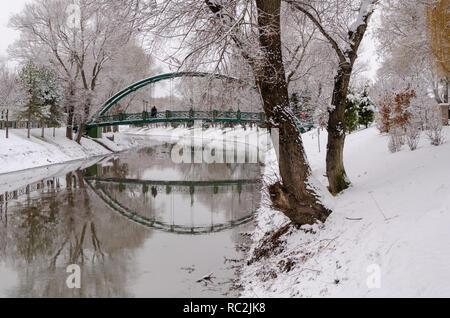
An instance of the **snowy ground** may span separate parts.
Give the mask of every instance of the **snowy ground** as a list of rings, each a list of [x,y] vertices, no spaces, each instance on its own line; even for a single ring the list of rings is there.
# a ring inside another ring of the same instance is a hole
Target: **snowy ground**
[[[122,151],[145,143],[152,139],[163,139],[174,142],[183,142],[183,140],[190,142],[190,138],[193,134],[193,130],[186,128],[133,128],[122,126],[120,133],[110,134],[104,134],[104,138],[94,140],[83,138],[80,145],[66,138],[64,128],[56,129],[56,137],[53,137],[51,128],[46,130],[45,138],[41,138],[41,129],[33,129],[31,139],[27,139],[27,131],[23,129],[10,129],[9,139],[5,139],[5,131],[0,129],[0,175],[22,170],[87,159],[93,157],[111,154],[111,150],[115,152]],[[210,129],[206,130],[196,129],[193,135],[209,141],[210,145],[223,140],[234,142],[234,137],[239,138],[252,135],[266,135],[265,130],[247,129],[237,128],[239,129]],[[114,135],[114,142],[106,138],[107,135]]]
[[[65,138],[65,128],[56,129],[56,137],[54,138],[51,129],[47,129],[44,140],[41,137],[41,129],[33,129],[31,139],[27,139],[27,131],[24,129],[11,129],[8,140],[5,137],[5,131],[0,129],[0,174],[61,163],[77,160],[86,159],[95,156],[110,154],[111,152],[99,144],[89,139],[83,138],[80,145],[75,142]],[[116,134],[114,143],[104,137],[100,141],[113,151],[119,151],[124,150],[136,145],[136,141],[128,135]]]
[[[328,196],[333,212],[325,224],[313,226],[313,233],[299,230],[291,231],[284,236],[277,255],[269,259],[264,258],[245,267],[242,282],[245,289],[243,296],[258,297],[450,297],[450,142],[438,147],[431,146],[424,135],[418,150],[411,152],[406,145],[400,153],[391,154],[387,147],[387,137],[381,136],[374,127],[347,136],[345,152],[345,162],[348,175],[352,182],[352,187],[334,199]],[[322,153],[318,152],[317,131],[306,134],[303,138],[314,176],[325,185],[325,157],[326,133],[321,134]],[[259,210],[257,218],[257,228],[253,234],[255,248],[265,233],[278,229],[288,221],[280,213],[270,210],[265,203]],[[266,168],[266,179],[277,171],[273,152],[272,158]],[[450,139],[450,129],[446,126],[446,136]]]

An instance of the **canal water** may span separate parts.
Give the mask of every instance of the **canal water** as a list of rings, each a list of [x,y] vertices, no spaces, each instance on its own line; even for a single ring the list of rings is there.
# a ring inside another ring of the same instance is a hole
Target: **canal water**
[[[0,297],[234,297],[239,295],[238,272],[247,244],[246,233],[252,229],[252,216],[260,203],[261,167],[255,164],[174,164],[170,155],[173,144],[159,142],[152,145],[107,157],[26,171],[0,176]],[[81,268],[81,288],[68,288],[66,281],[71,274],[66,268],[75,263]]]

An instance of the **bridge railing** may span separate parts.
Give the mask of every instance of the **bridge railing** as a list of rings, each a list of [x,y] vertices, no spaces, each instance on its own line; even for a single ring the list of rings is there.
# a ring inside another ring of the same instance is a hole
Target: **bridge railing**
[[[122,113],[114,115],[103,115],[98,117],[87,125],[88,129],[96,127],[120,125],[127,125],[151,123],[164,122],[190,122],[198,120],[209,122],[220,122],[243,123],[264,123],[266,118],[265,113],[261,112],[221,111],[216,110],[206,111],[197,111],[192,109],[187,111],[169,111],[169,110],[153,113],[145,111],[138,113]],[[300,116],[297,116],[297,124],[302,128],[302,132],[310,130],[313,126],[312,124]]]

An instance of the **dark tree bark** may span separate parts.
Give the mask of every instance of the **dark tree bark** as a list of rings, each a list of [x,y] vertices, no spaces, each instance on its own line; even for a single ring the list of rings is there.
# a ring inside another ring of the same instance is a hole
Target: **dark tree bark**
[[[281,181],[274,184],[269,187],[273,207],[281,211],[296,225],[312,224],[318,221],[324,222],[331,212],[321,202],[309,183],[311,177],[311,173],[304,150],[300,131],[293,114],[289,109],[289,99],[288,88],[283,60],[280,22],[281,0],[256,0],[258,15],[259,47],[264,56],[255,58],[251,56],[246,52],[244,44],[238,36],[230,35],[244,59],[248,62],[254,73],[256,85],[260,94],[267,120],[268,128],[279,128],[279,164]],[[205,1],[211,12],[228,27],[234,28],[230,22],[233,18],[226,13],[218,3],[207,0]]]
[[[349,84],[352,70],[352,66],[347,64],[347,63],[339,67],[338,73],[335,79],[332,101],[333,109],[329,111],[329,119],[327,128],[328,132],[328,139],[326,161],[326,169],[329,182],[329,189],[332,194],[336,194],[346,189],[351,184],[347,177],[343,161],[344,156],[343,155],[345,140],[345,130],[344,123],[346,102]]]
[[[294,224],[313,224],[318,220],[324,222],[329,215],[331,211],[324,207],[312,189],[307,187],[311,173],[306,157],[299,129],[292,113],[289,109],[289,97],[281,45],[280,8],[281,0],[257,0],[259,33],[260,46],[263,50],[264,56],[261,61],[255,61],[258,65],[255,71],[256,83],[262,97],[264,110],[270,127],[275,123],[275,128],[279,128],[279,165],[282,182],[271,186],[269,190],[271,194],[274,207],[285,213]]]
[[[28,112],[28,116],[27,131],[27,138],[30,139],[31,137],[31,112]]]
[[[356,30],[350,30],[348,34],[348,48],[344,50],[340,47],[338,43],[323,27],[318,16],[308,10],[310,9],[304,3],[293,0],[284,0],[306,15],[316,26],[336,52],[339,62],[339,67],[335,78],[332,101],[332,107],[329,111],[328,132],[328,140],[326,162],[327,177],[329,181],[329,189],[332,194],[337,194],[348,188],[350,182],[347,177],[344,165],[343,156],[345,140],[345,129],[344,124],[346,100],[351,76],[361,42],[366,32],[369,20],[373,13],[374,8],[366,12],[360,12],[362,15],[362,23],[356,27]],[[371,4],[374,5],[378,0],[372,0]]]
[[[449,101],[449,80],[447,76],[445,78],[444,96],[444,103],[448,103]]]
[[[41,128],[41,137],[44,138],[45,138],[45,123],[42,119],[41,124],[42,127]]]
[[[66,134],[66,138],[73,140],[73,125],[74,111],[74,107],[73,105],[69,105],[67,108],[67,121]]]
[[[73,140],[73,123],[75,107],[75,103],[76,85],[74,80],[68,80],[68,85],[66,98],[67,102],[66,110],[67,116],[66,138]]]
[[[76,140],[77,143],[80,144],[81,144],[81,139],[83,135],[83,133],[85,129],[85,127],[86,127],[84,122],[82,122],[78,127],[77,135]]]
[[[6,130],[6,139],[10,138],[9,137],[9,109],[7,109],[6,112],[6,128],[5,126]]]
[[[91,96],[89,95],[86,100],[84,108],[84,118],[83,122],[79,125],[79,127],[77,135],[76,142],[80,144],[82,136],[83,136],[85,129],[86,125],[86,121],[88,120],[90,115],[91,101]]]

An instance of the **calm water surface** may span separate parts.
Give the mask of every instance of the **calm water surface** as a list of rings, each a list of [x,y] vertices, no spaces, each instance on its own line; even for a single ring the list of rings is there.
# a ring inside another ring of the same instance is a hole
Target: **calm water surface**
[[[245,232],[251,229],[251,218],[260,201],[260,166],[253,164],[173,164],[169,156],[172,144],[161,143],[105,158],[98,162],[75,163],[0,176],[0,297],[232,297],[240,295],[234,282],[237,278],[236,267],[244,256]],[[69,289],[65,282],[69,275],[66,271],[68,264],[79,264],[82,272],[80,289]],[[212,280],[200,280],[211,274]]]

